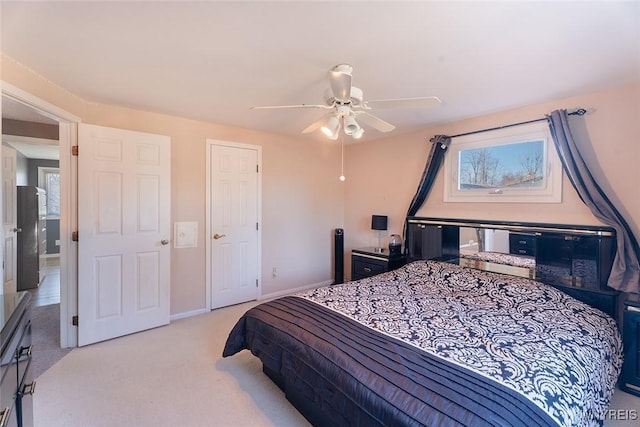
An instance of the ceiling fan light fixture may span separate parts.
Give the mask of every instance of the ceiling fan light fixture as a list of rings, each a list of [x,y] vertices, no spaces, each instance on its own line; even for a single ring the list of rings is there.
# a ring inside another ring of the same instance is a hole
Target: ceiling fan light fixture
[[[364,130],[364,129],[360,127],[357,131],[352,134],[352,137],[355,139],[359,139],[363,136]]]
[[[353,116],[350,115],[345,117],[344,118],[343,124],[344,128],[344,132],[348,135],[353,135],[361,129],[361,128]]]
[[[332,116],[325,125],[321,127],[322,132],[331,139],[335,140],[338,136],[340,126],[340,122],[337,116]]]

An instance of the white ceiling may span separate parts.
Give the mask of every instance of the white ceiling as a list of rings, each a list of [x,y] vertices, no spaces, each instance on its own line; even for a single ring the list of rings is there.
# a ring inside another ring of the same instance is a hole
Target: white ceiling
[[[389,2],[358,1],[108,2],[9,2],[0,2],[2,52],[86,101],[119,105],[234,126],[319,139],[318,132],[301,136],[300,131],[325,113],[319,110],[249,110],[254,105],[321,104],[329,69],[340,62],[353,65],[353,84],[363,89],[365,100],[437,95],[443,102],[439,109],[378,111],[374,114],[398,127],[393,133],[403,133],[431,125],[640,81],[640,2],[597,1],[583,2],[470,1],[466,2],[436,1]],[[365,140],[385,135],[365,127]]]
[[[57,125],[59,123],[41,114],[34,109],[18,101],[3,95],[2,100],[2,118],[47,124]]]
[[[58,141],[16,137],[3,135],[3,142],[4,142],[15,149],[27,158],[53,160],[59,160],[59,148]]]
[[[11,146],[27,158],[54,160],[59,160],[59,141],[39,138],[34,138],[2,134],[2,142]],[[57,125],[57,122],[41,114],[34,109],[29,107],[24,104],[6,96],[2,96],[2,118],[47,124],[53,124]]]

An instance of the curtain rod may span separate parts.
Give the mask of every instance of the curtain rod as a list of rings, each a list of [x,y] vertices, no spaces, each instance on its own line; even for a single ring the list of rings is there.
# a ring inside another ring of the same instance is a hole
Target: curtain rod
[[[496,130],[517,126],[538,122],[547,120],[546,116],[545,118],[541,118],[522,122],[505,125],[496,127],[479,130],[450,136],[450,138],[454,138],[464,136],[480,133]],[[571,113],[568,113],[568,115],[576,115],[581,116],[587,113],[587,109],[580,108],[575,111]]]

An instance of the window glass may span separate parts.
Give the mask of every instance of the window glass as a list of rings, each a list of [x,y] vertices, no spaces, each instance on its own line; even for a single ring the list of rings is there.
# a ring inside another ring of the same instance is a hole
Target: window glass
[[[532,124],[469,135],[453,139],[445,160],[444,171],[445,176],[444,195],[444,202],[522,202],[557,203],[561,202],[562,168],[554,147],[546,121]]]
[[[535,140],[510,144],[460,150],[459,155],[459,190],[469,190],[487,188],[491,189],[502,188],[541,188],[544,184],[544,140]]]
[[[38,167],[39,179],[39,187],[44,189],[46,191],[47,211],[47,218],[58,218],[60,215],[60,176],[58,168],[50,168]]]

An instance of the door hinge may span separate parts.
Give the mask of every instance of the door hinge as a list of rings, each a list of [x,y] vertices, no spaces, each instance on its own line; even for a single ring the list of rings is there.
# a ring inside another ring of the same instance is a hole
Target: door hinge
[[[260,223],[256,222],[256,230],[259,230],[259,224]]]
[[[74,326],[78,326],[78,317],[77,315],[72,317],[72,325]]]
[[[256,287],[258,287],[258,279],[256,279]]]
[[[259,173],[259,165],[256,165],[256,172]]]
[[[73,233],[72,231],[72,235],[71,237],[72,241],[73,241],[77,242],[79,237],[78,236],[78,231],[74,231]]]
[[[74,156],[78,156],[78,147],[79,146],[75,145],[71,147],[72,155]]]

